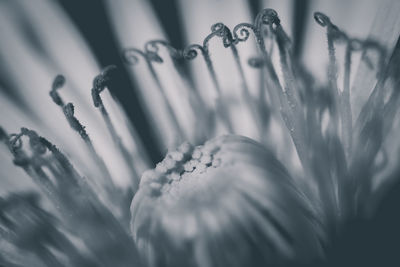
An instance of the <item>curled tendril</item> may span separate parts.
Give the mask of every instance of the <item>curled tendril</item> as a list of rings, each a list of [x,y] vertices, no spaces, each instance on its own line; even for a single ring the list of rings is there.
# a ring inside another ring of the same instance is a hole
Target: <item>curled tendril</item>
[[[278,14],[274,9],[270,9],[269,8],[262,10],[257,16],[255,22],[256,27],[262,25],[260,24],[271,25],[280,25],[280,20],[278,16]]]
[[[222,23],[217,23],[211,26],[211,30],[212,32],[204,39],[203,43],[203,47],[206,49],[207,49],[209,41],[215,36],[222,38],[224,47],[226,48],[233,44],[233,40],[232,35],[228,27],[227,27]]]
[[[123,52],[122,58],[125,62],[126,63],[130,65],[135,65],[139,63],[139,56],[143,57],[146,61],[147,59],[147,57],[145,53],[139,49],[135,48],[126,48],[128,49],[124,49]]]
[[[104,69],[99,75],[94,78],[93,83],[93,87],[91,91],[93,102],[95,107],[98,107],[103,104],[100,96],[100,93],[107,87],[111,79],[112,73],[118,68],[114,65],[110,65],[105,68]]]
[[[243,42],[247,41],[250,35],[250,33],[249,29],[251,29],[254,33],[254,25],[253,25],[249,23],[241,23],[237,25],[236,25],[233,30],[233,37],[236,43],[237,42]]]
[[[66,81],[64,76],[60,75],[57,75],[54,80],[53,82],[51,91],[49,93],[54,103],[55,103],[59,106],[63,106],[64,104],[62,99],[58,93],[57,90],[61,89],[64,85]]]
[[[265,35],[266,35],[263,30],[263,25],[269,25],[273,30],[273,26],[277,26],[280,25],[280,20],[276,11],[272,9],[265,9],[260,12],[257,15],[254,22],[253,29],[254,33],[256,37],[256,41],[261,50],[265,52],[264,34]]]
[[[198,55],[198,52],[195,50],[199,50],[203,55],[205,53],[204,49],[201,45],[195,44],[194,44],[187,46],[183,51],[183,58],[187,60],[191,60],[195,59]]]
[[[178,59],[182,57],[182,52],[177,49],[167,42],[163,40],[151,40],[153,41],[148,41],[145,45],[145,50],[146,54],[151,55],[153,55],[152,59],[154,58],[156,62],[162,63],[163,62],[162,58],[158,55],[159,50],[159,46],[161,46],[165,47],[168,51],[169,55],[174,59]]]

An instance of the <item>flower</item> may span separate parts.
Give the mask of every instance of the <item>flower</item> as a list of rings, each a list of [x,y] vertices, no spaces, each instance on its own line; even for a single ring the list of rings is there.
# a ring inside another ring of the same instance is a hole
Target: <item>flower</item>
[[[170,152],[163,161],[159,163],[155,169],[145,172],[141,180],[141,185],[133,200],[131,208],[131,230],[139,251],[144,257],[149,266],[263,266],[307,261],[322,257],[322,237],[317,229],[321,226],[309,208],[310,204],[303,192],[294,186],[294,181],[285,168],[271,153],[258,143],[248,138],[232,135],[219,137],[195,148],[185,143],[179,147],[177,151]]]
[[[129,70],[140,88],[138,94],[146,108],[148,121],[156,137],[153,146],[170,152],[156,168],[141,174],[152,165],[143,132],[136,125],[132,126],[118,101],[110,93],[121,67],[109,66],[100,71],[87,46],[56,3],[44,0],[1,2],[0,26],[6,41],[0,52],[10,86],[17,91],[1,92],[1,108],[10,115],[1,117],[0,139],[5,143],[0,156],[7,158],[3,174],[30,179],[22,183],[31,193],[12,194],[0,199],[1,264],[23,266],[147,266],[232,266],[298,263],[308,263],[325,258],[330,245],[352,219],[369,211],[397,173],[398,141],[398,40],[400,24],[397,14],[400,5],[393,0],[377,7],[371,3],[364,8],[377,17],[369,37],[359,36],[357,28],[318,12],[311,16],[327,44],[314,46],[313,39],[303,41],[315,56],[301,60],[298,55],[298,40],[292,43],[277,12],[269,8],[260,11],[253,22],[240,23],[247,7],[244,1],[230,7],[230,12],[204,2],[194,3],[180,2],[185,27],[189,27],[188,35],[205,38],[180,50],[165,40],[151,6],[145,1],[105,1],[109,18],[115,28]],[[211,32],[196,31],[200,23],[195,19],[199,14],[206,19],[218,15],[236,19],[232,28],[212,20]],[[328,68],[326,77],[309,65],[321,67],[315,57],[326,54]],[[194,147],[186,143],[174,150],[184,140],[201,146]],[[130,27],[132,22],[139,22],[141,27]],[[189,74],[188,63],[196,75]],[[53,85],[43,91],[53,78]],[[359,66],[356,76],[354,68],[357,62]],[[134,195],[130,214],[128,207]],[[94,76],[92,86],[87,82]]]

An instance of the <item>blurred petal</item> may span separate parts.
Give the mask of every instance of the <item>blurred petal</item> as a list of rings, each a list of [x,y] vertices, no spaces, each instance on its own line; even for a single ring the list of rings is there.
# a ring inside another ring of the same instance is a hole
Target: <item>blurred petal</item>
[[[400,16],[398,15],[400,11],[400,2],[395,0],[387,0],[383,1],[380,1],[378,6],[375,7],[375,13],[373,17],[375,20],[370,20],[372,25],[369,32],[368,38],[377,42],[386,50],[386,61],[392,54],[395,46],[400,34]],[[377,55],[370,51],[363,54],[363,55],[356,73],[352,89],[352,98],[351,98],[354,117],[352,118],[356,119],[362,108],[369,96],[378,78],[377,76],[382,71],[379,64],[381,55]],[[373,62],[374,66],[369,66],[369,59]]]

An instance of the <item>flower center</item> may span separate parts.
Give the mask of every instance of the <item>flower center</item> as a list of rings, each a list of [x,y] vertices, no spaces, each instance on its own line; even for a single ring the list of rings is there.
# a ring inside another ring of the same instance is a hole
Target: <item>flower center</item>
[[[231,256],[244,266],[250,262],[254,266],[264,266],[265,263],[311,257],[320,254],[320,245],[312,216],[307,210],[306,200],[296,188],[293,181],[282,164],[273,156],[271,152],[260,144],[250,139],[238,136],[229,135],[213,139],[202,146],[194,147],[186,143],[182,145],[175,151],[170,153],[154,169],[143,174],[139,189],[134,198],[131,207],[131,230],[142,256],[153,266],[178,266],[176,259],[186,255],[184,266],[215,266],[205,264],[219,259],[213,257],[215,250],[236,256]],[[234,266],[228,260],[223,266]],[[158,260],[163,263],[168,265],[157,265]]]

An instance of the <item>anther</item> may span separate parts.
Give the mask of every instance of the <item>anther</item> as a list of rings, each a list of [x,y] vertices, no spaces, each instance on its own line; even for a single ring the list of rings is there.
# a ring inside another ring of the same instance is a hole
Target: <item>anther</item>
[[[108,86],[111,79],[111,74],[115,71],[117,67],[114,65],[110,65],[105,68],[102,72],[102,73],[95,77],[93,81],[93,87],[91,92],[93,101],[95,107],[98,107],[102,105],[102,101],[100,97],[100,92],[101,92]]]
[[[63,111],[67,119],[69,124],[70,124],[71,128],[78,132],[84,140],[87,140],[88,138],[85,128],[74,115],[74,107],[72,103],[69,103],[63,107]]]
[[[43,154],[46,152],[46,148],[42,143],[40,137],[35,131],[27,129],[28,128],[21,128],[21,134],[25,135],[25,136],[29,137],[29,143],[32,150],[35,154]]]
[[[112,73],[118,68],[114,65],[110,65],[106,67],[105,67],[101,74],[97,75],[93,81],[93,88],[100,92],[107,86],[108,86],[110,79],[111,81],[111,77]]]

